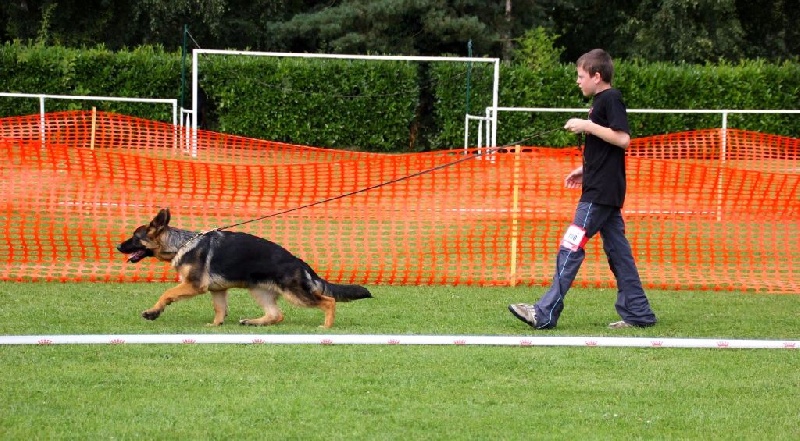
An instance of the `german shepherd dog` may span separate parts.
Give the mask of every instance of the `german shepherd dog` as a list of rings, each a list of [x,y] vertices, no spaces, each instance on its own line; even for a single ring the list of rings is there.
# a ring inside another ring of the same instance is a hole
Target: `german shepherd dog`
[[[325,313],[324,328],[330,328],[334,323],[336,303],[372,297],[367,289],[358,285],[343,285],[330,283],[319,277],[309,265],[279,245],[259,237],[241,232],[215,231],[200,233],[170,227],[170,211],[162,208],[149,224],[137,227],[132,236],[117,246],[118,251],[128,255],[128,262],[135,263],[147,257],[170,262],[179,275],[180,284],[164,292],[153,306],[140,314],[147,320],[156,320],[169,304],[205,293],[211,292],[215,314],[211,326],[221,326],[227,313],[227,293],[229,288],[246,288],[265,312],[261,318],[239,320],[239,324],[259,326],[280,323],[284,317],[276,301],[280,295],[294,305],[319,308]]]

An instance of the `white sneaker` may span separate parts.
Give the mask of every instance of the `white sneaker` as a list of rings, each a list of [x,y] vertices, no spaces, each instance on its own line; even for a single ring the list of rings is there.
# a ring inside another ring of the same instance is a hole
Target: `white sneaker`
[[[534,306],[532,305],[520,303],[521,304],[513,304],[508,306],[509,311],[517,318],[532,327],[537,328],[537,318]]]

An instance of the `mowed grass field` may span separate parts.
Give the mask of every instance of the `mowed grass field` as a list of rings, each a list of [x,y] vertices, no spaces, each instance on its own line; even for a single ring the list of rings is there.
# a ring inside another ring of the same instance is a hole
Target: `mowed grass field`
[[[348,345],[126,344],[122,345],[42,345],[0,346],[0,398],[0,439],[252,439],[323,440],[723,439],[800,440],[800,349],[684,349],[650,348]],[[570,291],[558,330],[534,331],[512,317],[505,308],[510,303],[536,300],[541,288],[410,287],[369,286],[376,298],[338,305],[336,326],[330,330],[318,328],[323,318],[319,310],[300,309],[283,303],[285,322],[269,328],[239,327],[238,319],[258,316],[261,312],[245,291],[231,291],[228,323],[218,328],[206,327],[213,314],[209,295],[171,305],[156,322],[139,317],[170,284],[0,283],[0,335],[91,334],[332,334],[614,336],[800,340],[800,296],[730,292],[648,291],[661,323],[648,329],[608,330],[606,324],[617,319],[613,306],[616,293],[609,289],[575,289]]]

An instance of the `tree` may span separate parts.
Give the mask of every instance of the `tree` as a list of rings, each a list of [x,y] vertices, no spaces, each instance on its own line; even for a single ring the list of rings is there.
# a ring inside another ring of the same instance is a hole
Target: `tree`
[[[131,2],[118,2],[110,0],[16,0],[14,1],[0,2],[0,23],[3,40],[35,41],[42,44],[59,45],[74,47],[103,44],[111,48],[123,47],[141,39],[143,35],[139,30],[141,25],[132,18],[134,8]]]
[[[800,0],[612,0],[392,0],[142,0],[128,3],[114,0],[0,0],[0,38],[4,41],[20,40],[72,47],[101,45],[114,50],[150,44],[173,50],[181,46],[183,26],[188,25],[196,47],[270,51],[376,53],[415,55],[467,54],[467,44],[471,39],[475,55],[499,57],[508,61],[525,32],[541,27],[549,35],[559,35],[555,43],[564,49],[561,62],[573,62],[579,55],[595,47],[605,48],[616,58],[639,58],[652,61],[695,62],[737,61],[744,58],[791,59],[800,55]]]
[[[748,0],[735,0],[737,14],[744,30],[746,43],[744,47],[745,55],[749,58],[759,57],[774,60],[789,59],[800,55],[800,3],[796,0],[775,0],[755,2]]]
[[[735,0],[643,0],[634,14],[619,30],[622,37],[631,42],[631,49],[627,55],[650,61],[666,61],[697,63],[716,62],[723,60],[740,60],[744,54],[744,32],[736,12]]]
[[[632,44],[630,40],[619,35],[618,28],[630,19],[628,11],[635,11],[641,0],[608,0],[601,2],[593,0],[551,0],[548,5],[548,14],[553,23],[552,33],[559,35],[555,43],[564,48],[561,62],[573,63],[578,57],[594,48],[602,48],[608,51],[615,59],[626,57],[630,52]]]
[[[458,9],[449,5],[445,0],[347,0],[337,5],[312,12],[299,14],[284,22],[271,22],[269,28],[270,32],[281,37],[280,43],[288,50],[295,51],[346,53],[374,53],[416,55],[464,54],[469,40],[482,52],[487,52],[498,42],[498,32],[477,18],[476,12],[488,12],[490,16],[496,16],[499,4],[486,5],[485,1],[463,1]]]
[[[524,35],[518,39],[517,48],[512,52],[515,63],[527,66],[530,70],[536,70],[558,64],[564,48],[555,46],[555,42],[558,37],[557,35],[549,35],[545,29],[540,27],[526,31]]]

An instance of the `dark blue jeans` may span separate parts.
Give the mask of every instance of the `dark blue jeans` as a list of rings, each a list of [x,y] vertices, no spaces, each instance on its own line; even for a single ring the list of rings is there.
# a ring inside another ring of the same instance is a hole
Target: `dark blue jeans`
[[[615,306],[618,314],[626,322],[640,326],[655,325],[656,317],[650,307],[649,302],[642,287],[640,277],[632,253],[630,245],[625,235],[625,225],[619,208],[597,204],[580,202],[576,210],[573,223],[586,231],[586,237],[591,238],[598,232],[602,235],[603,245],[612,272],[616,278],[618,293]],[[573,252],[562,244],[557,255],[557,264],[551,287],[539,300],[535,305],[539,328],[554,328],[564,307],[564,299],[574,280],[585,257],[585,252],[582,247]]]

